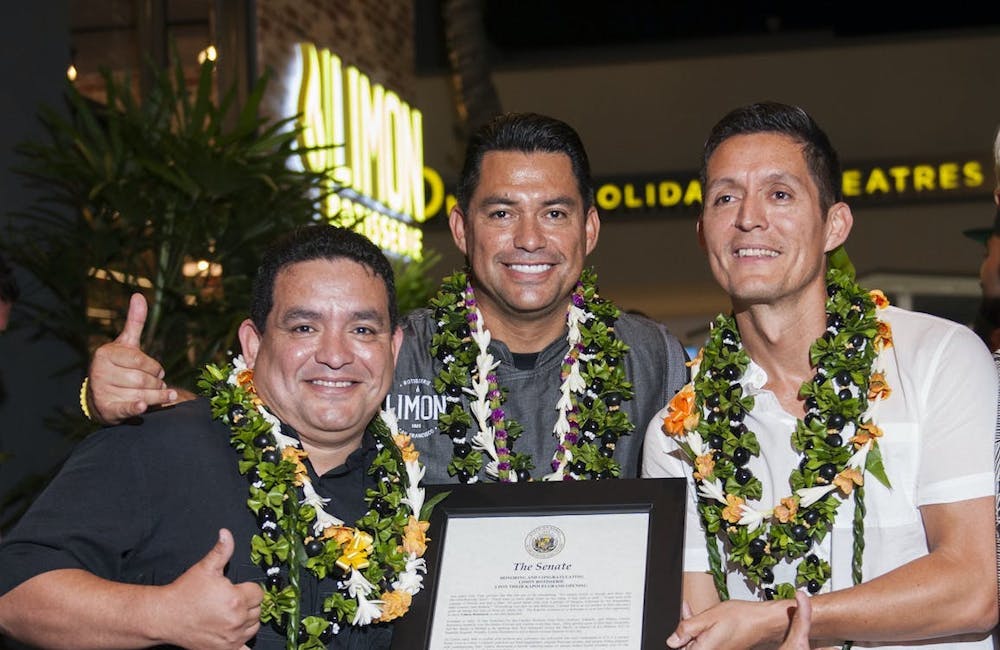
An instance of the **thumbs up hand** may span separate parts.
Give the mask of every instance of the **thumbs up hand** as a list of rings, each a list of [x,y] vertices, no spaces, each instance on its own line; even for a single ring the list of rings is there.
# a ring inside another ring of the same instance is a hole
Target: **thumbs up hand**
[[[88,374],[89,384],[86,397],[92,416],[103,424],[116,424],[128,418],[142,414],[150,407],[172,402],[178,400],[178,391],[167,386],[163,379],[164,372],[161,364],[141,351],[141,337],[147,313],[147,306],[143,296],[137,293],[132,295],[124,329],[115,340],[99,347],[94,353]]]
[[[186,648],[211,650],[241,648],[247,641],[255,636],[260,626],[259,617],[263,591],[258,584],[250,582],[234,584],[224,575],[224,570],[233,553],[234,545],[232,534],[226,529],[220,529],[218,542],[206,555],[172,583],[165,587],[162,613],[165,618],[162,622],[173,633],[165,638],[169,643]]]

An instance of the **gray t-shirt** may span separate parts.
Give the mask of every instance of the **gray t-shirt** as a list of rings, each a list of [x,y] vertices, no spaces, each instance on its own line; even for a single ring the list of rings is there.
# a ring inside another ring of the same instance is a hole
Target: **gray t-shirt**
[[[410,313],[403,321],[404,339],[395,370],[394,385],[386,399],[386,405],[395,411],[402,431],[411,435],[426,467],[425,483],[454,483],[455,479],[446,473],[453,453],[452,440],[437,428],[437,417],[447,409],[445,398],[434,391],[433,381],[442,364],[430,355],[431,342],[436,326],[432,312],[426,308]],[[635,429],[618,441],[614,457],[621,465],[623,478],[638,478],[640,465],[639,459],[645,428],[649,421],[687,381],[686,355],[680,343],[662,324],[641,316],[622,314],[615,325],[616,335],[631,347],[625,358],[625,373],[633,387],[634,399],[621,403]],[[508,390],[504,411],[523,426],[523,432],[514,445],[515,451],[530,453],[536,466],[531,475],[536,479],[551,471],[550,463],[556,448],[556,440],[552,432],[557,416],[561,365],[568,348],[565,338],[560,337],[541,350],[532,369],[519,369],[514,366],[513,357],[506,345],[496,339],[490,343],[489,350],[500,363],[496,371],[500,385]],[[493,480],[480,473],[480,480]]]

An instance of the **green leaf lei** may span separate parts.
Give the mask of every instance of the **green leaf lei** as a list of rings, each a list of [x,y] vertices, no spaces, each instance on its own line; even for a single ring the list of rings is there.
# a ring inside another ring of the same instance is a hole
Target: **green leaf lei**
[[[545,478],[601,479],[618,477],[621,470],[613,455],[618,439],[635,428],[620,405],[633,397],[632,385],[626,379],[623,361],[630,347],[615,336],[614,325],[621,312],[614,304],[599,297],[594,270],[586,269],[582,273],[571,299],[572,303],[584,315],[573,323],[578,329],[581,340],[569,343],[561,374],[564,388],[578,363],[576,371],[584,383],[575,390],[566,389],[570,403],[565,409],[568,431],[560,435],[551,463],[553,473]],[[474,427],[473,418],[463,401],[463,395],[471,394],[473,382],[485,382],[489,388],[484,397],[497,454],[496,462],[487,465],[488,474],[494,468],[499,481],[526,481],[535,467],[533,459],[527,454],[513,451],[514,444],[523,431],[521,424],[507,416],[503,408],[508,391],[498,384],[495,373],[489,372],[485,378],[478,376],[477,357],[483,352],[472,338],[480,316],[467,272],[457,272],[443,281],[440,291],[431,301],[438,327],[432,339],[431,354],[443,364],[434,381],[435,390],[448,399],[449,407],[439,418],[439,430],[453,440],[454,454],[447,471],[462,482],[474,482],[484,467],[484,448],[470,441],[469,430]]]
[[[252,374],[238,357],[236,365],[206,366],[197,386],[210,399],[212,416],[232,428],[231,444],[240,455],[239,470],[250,482],[248,503],[262,530],[251,539],[251,560],[263,568],[266,575],[260,619],[263,624],[272,623],[287,639],[288,649],[308,650],[324,648],[343,625],[363,625],[390,620],[404,613],[412,596],[422,588],[423,545],[418,553],[404,551],[404,542],[417,540],[419,546],[427,543],[423,533],[432,508],[444,495],[423,503],[419,481],[424,473],[406,436],[393,436],[394,418],[386,414],[373,420],[366,429],[376,440],[378,452],[367,473],[378,477],[376,487],[366,490],[367,513],[350,528],[321,509],[325,501],[313,492],[303,463],[306,453],[298,448],[298,440],[281,434],[279,421],[266,410],[253,389]],[[301,617],[299,582],[303,569],[321,580],[327,577],[339,578],[337,591],[323,601],[322,612]],[[374,590],[375,597],[386,601],[365,598]],[[409,463],[404,458],[404,453],[411,454]]]
[[[883,374],[873,371],[879,350],[892,345],[889,327],[875,318],[876,300],[881,308],[888,304],[881,292],[865,292],[843,271],[832,269],[827,272],[827,331],[810,347],[810,360],[818,372],[799,389],[808,412],[796,424],[791,440],[802,459],[788,479],[793,494],[780,501],[771,512],[760,513],[746,504],[762,497],[762,484],[746,466],[751,456],[761,454],[757,437],[743,422],[755,403],[752,396],[744,395],[740,381],[750,362],[732,315],[717,316],[693,381],[672,400],[663,431],[673,436],[693,464],[699,497],[698,508],[706,532],[711,568],[719,595],[724,601],[729,596],[717,541],[721,541],[730,559],[751,582],[762,587],[765,598],[794,598],[795,586],[785,583],[774,585],[773,567],[782,559],[798,560],[795,583],[813,593],[819,592],[832,575],[829,563],[810,552],[814,544],[820,544],[831,528],[841,499],[831,497],[833,492],[854,493],[855,505],[852,574],[855,585],[861,581],[861,564],[864,545],[864,491],[861,471],[867,472],[889,487],[877,441],[882,433],[869,416],[869,401],[889,396]]]

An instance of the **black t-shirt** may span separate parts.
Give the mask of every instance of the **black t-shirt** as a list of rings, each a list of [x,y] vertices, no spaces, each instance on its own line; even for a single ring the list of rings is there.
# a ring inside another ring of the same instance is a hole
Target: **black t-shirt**
[[[35,575],[58,569],[80,568],[106,579],[133,584],[162,585],[170,583],[200,559],[215,545],[220,527],[233,532],[235,550],[225,573],[234,583],[263,580],[263,571],[250,560],[250,539],[260,529],[247,504],[248,482],[237,470],[238,455],[229,443],[230,429],[211,418],[207,400],[201,399],[150,414],[138,425],[124,425],[100,431],[80,444],[54,479],[0,545],[0,596]],[[351,524],[365,513],[364,490],[375,483],[366,471],[377,451],[367,435],[361,447],[341,466],[318,478],[307,462],[313,484],[319,495],[330,499],[327,510]],[[354,650],[388,648],[392,628],[383,624],[356,628],[344,626],[328,647]],[[323,599],[336,588],[330,578],[319,584],[309,572],[302,571],[303,615],[320,612]],[[256,650],[285,647],[285,639],[268,627],[262,629],[253,645]]]

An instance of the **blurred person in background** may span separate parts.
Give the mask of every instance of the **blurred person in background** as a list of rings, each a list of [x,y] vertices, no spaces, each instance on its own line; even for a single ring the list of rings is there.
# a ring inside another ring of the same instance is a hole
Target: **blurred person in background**
[[[1000,350],[1000,130],[999,128],[994,143],[994,155],[996,182],[993,197],[997,212],[991,227],[966,230],[965,235],[985,245],[985,254],[980,269],[980,278],[982,290],[982,299],[974,324],[974,329],[992,351]]]

